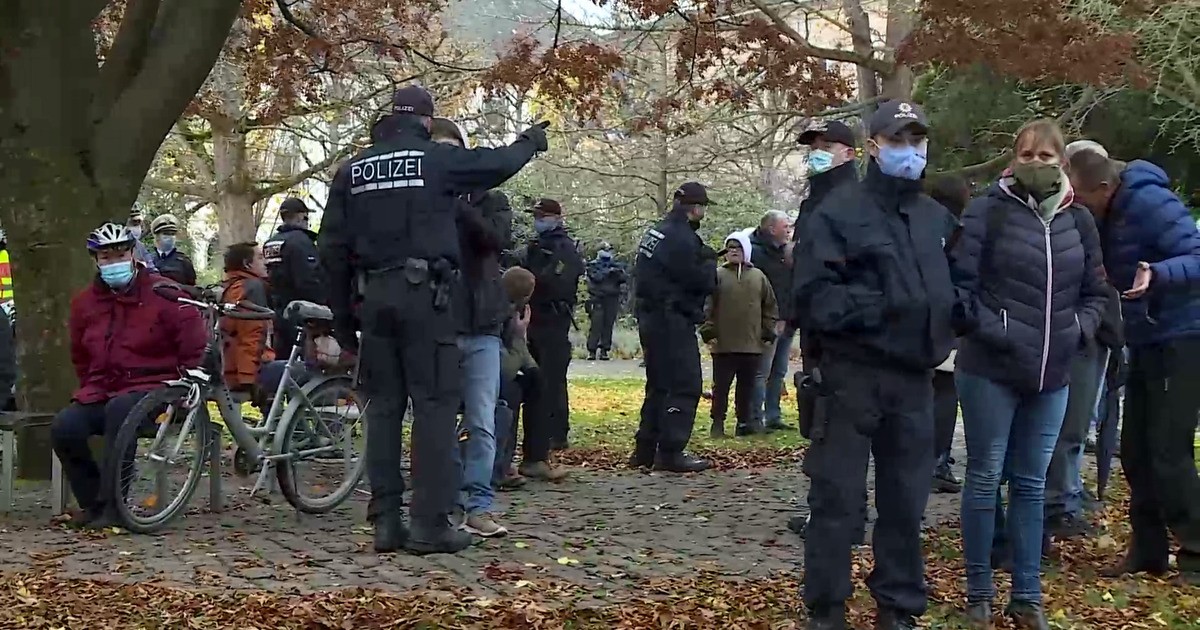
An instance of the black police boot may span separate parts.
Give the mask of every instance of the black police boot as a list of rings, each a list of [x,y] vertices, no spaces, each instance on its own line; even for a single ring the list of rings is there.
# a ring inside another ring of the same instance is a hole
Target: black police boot
[[[876,630],[917,630],[919,627],[914,616],[887,608],[880,608],[877,612],[877,617],[875,627]]]
[[[587,360],[590,361],[594,361],[598,358],[595,351],[589,351],[587,356]]]
[[[1011,602],[1006,608],[1005,613],[1012,621],[1015,627],[1022,630],[1049,630],[1049,626],[1041,604],[1030,602]]]
[[[377,553],[389,553],[397,551],[404,547],[409,538],[409,531],[402,515],[396,514],[390,514],[376,516],[373,523],[374,527],[374,548]]]
[[[721,439],[726,437],[724,422],[713,418],[710,430],[710,437],[716,439]]]
[[[635,446],[635,450],[631,455],[628,462],[629,468],[647,468],[652,466],[654,462],[654,454],[655,452],[653,447],[645,447],[639,444]]]
[[[790,518],[789,518],[787,526],[789,530],[797,534],[801,539],[805,538],[809,520],[809,516],[795,516]]]
[[[669,454],[659,453],[654,459],[653,470],[683,473],[698,472],[706,470],[710,467],[710,462],[703,459],[694,457],[684,452],[678,452]]]
[[[808,612],[808,618],[807,630],[843,630],[847,628],[845,607],[839,606],[828,610],[819,612],[809,609]]]
[[[610,355],[608,350],[601,350],[598,357],[599,361],[610,361]]]
[[[411,555],[423,555],[441,553],[453,554],[463,550],[471,545],[472,537],[470,533],[450,526],[447,519],[443,516],[432,520],[424,519],[414,519],[412,528],[404,547]]]
[[[971,630],[994,630],[992,605],[987,601],[968,603],[966,614],[968,621],[968,625]]]
[[[761,421],[750,421],[749,423],[743,424],[738,424],[735,430],[735,435],[739,437],[762,434],[766,432],[766,430]]]

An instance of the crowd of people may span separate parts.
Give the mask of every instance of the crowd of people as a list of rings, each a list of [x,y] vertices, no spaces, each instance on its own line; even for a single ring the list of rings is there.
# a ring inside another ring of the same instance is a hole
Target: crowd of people
[[[1131,488],[1132,546],[1112,573],[1167,572],[1173,534],[1181,581],[1200,582],[1200,489],[1191,449],[1200,403],[1200,236],[1162,169],[1145,161],[1119,162],[1091,141],[1068,144],[1053,121],[1030,121],[1015,136],[1010,167],[979,195],[961,178],[925,178],[929,124],[917,104],[886,101],[865,122],[864,137],[840,121],[819,121],[798,136],[808,158],[809,195],[795,215],[768,211],[757,226],[729,234],[717,252],[697,235],[710,203],[708,188],[694,181],[678,186],[665,216],[641,238],[631,276],[606,245],[590,263],[567,230],[561,203],[543,198],[531,206],[536,237],[520,248],[513,244],[513,209],[499,187],[548,146],[544,124],[528,128],[508,147],[471,149],[462,128],[435,113],[430,93],[411,85],[395,93],[391,113],[375,124],[371,146],[343,163],[335,175],[318,233],[309,228],[305,202],[290,198],[280,207],[283,224],[267,242],[234,244],[225,254],[225,297],[272,306],[277,321],[222,323],[227,382],[248,391],[269,390],[296,337],[284,310],[294,299],[329,304],[334,315],[330,353],[361,358],[361,386],[371,402],[366,455],[375,550],[449,554],[506,531],[491,512],[495,492],[536,480],[559,481],[568,473],[551,462],[551,452],[569,445],[567,377],[579,281],[588,282],[588,358],[609,359],[614,321],[629,284],[646,368],[645,397],[628,465],[680,473],[704,471],[709,463],[687,452],[703,388],[700,343],[708,343],[713,361],[712,436],[723,436],[734,381],[735,435],[797,429],[783,422],[780,401],[796,336],[804,364],[794,380],[802,433],[812,442],[804,457],[809,515],[789,524],[805,537],[803,594],[810,629],[844,629],[853,546],[864,542],[868,463],[875,464],[874,570],[867,583],[879,607],[878,629],[913,629],[928,605],[920,533],[930,491],[961,492],[968,617],[975,628],[992,627],[995,567],[1012,571],[1013,589],[1005,612],[1022,628],[1047,629],[1038,568],[1047,536],[1088,534],[1080,455],[1099,400],[1114,407],[1125,370],[1122,463]],[[145,392],[199,362],[208,336],[199,315],[151,291],[158,276],[194,285],[195,269],[174,244],[180,223],[168,214],[152,221],[153,250],[141,242],[142,215],[135,211],[126,223],[101,225],[87,239],[98,275],[71,303],[71,354],[81,387],[53,424],[53,440],[87,524],[108,526],[111,501],[86,439],[112,433]],[[405,519],[401,465],[403,420],[412,406],[412,499]],[[950,472],[950,451],[961,404],[967,455],[965,484]],[[513,465],[520,433],[522,462]]]

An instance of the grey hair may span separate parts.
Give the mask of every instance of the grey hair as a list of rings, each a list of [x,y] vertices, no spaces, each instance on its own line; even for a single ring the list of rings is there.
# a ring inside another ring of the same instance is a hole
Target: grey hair
[[[786,221],[790,221],[789,215],[785,212],[778,210],[770,210],[764,214],[760,222],[760,228],[766,228],[771,225],[774,221],[781,220]]]
[[[1065,157],[1069,160],[1074,155],[1082,151],[1089,151],[1094,152],[1106,158],[1110,157],[1107,151],[1101,144],[1094,141],[1084,139],[1069,143],[1065,148]]]

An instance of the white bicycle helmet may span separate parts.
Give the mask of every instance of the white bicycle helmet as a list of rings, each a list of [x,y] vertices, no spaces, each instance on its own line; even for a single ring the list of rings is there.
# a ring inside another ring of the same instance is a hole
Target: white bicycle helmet
[[[5,242],[7,241],[7,237],[6,232],[2,229],[4,228],[0,228],[0,242]]]
[[[94,252],[98,250],[114,247],[131,247],[135,244],[136,240],[124,225],[110,222],[101,225],[90,233],[87,239],[87,246],[90,251]]]
[[[161,231],[170,230],[179,231],[179,221],[174,215],[168,214],[163,214],[153,220],[151,224],[151,234],[157,234]]]

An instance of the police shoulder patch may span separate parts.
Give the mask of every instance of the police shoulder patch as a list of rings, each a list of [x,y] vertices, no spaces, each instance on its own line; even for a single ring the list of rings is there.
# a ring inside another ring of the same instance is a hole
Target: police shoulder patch
[[[270,240],[263,244],[263,254],[265,263],[269,265],[282,262],[282,249],[284,244],[284,240]]]
[[[646,233],[640,243],[638,248],[639,254],[648,258],[652,258],[655,250],[666,237],[663,233],[651,227]]]

